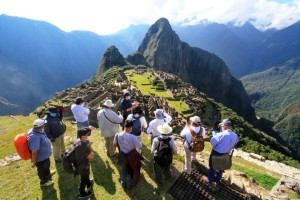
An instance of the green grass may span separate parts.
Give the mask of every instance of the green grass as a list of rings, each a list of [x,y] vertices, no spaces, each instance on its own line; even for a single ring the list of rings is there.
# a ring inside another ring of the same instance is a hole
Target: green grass
[[[236,170],[244,173],[249,177],[253,178],[258,182],[260,186],[270,191],[272,188],[279,180],[278,178],[275,178],[269,175],[262,173],[247,169],[247,168],[236,165],[234,165],[232,169],[234,169]]]
[[[151,83],[152,80],[154,80],[154,75],[150,74],[152,73],[147,72],[142,75],[140,74],[135,74],[134,75],[133,70],[127,70],[125,73],[131,84],[138,88],[144,95],[154,94],[157,96],[167,98],[172,96],[165,90],[156,90]],[[175,108],[176,111],[181,114],[184,112],[189,111],[189,107],[185,103],[180,100],[171,100],[169,99],[167,100],[170,105]],[[189,115],[184,115],[187,116]]]
[[[92,148],[95,153],[95,157],[91,162],[91,178],[95,180],[94,191],[96,196],[90,199],[172,199],[171,195],[167,192],[175,180],[179,176],[184,164],[184,156],[178,155],[174,155],[174,161],[171,168],[174,176],[174,180],[161,187],[159,189],[153,179],[154,176],[152,162],[152,156],[150,150],[150,140],[147,135],[143,139],[143,147],[142,151],[145,158],[141,171],[142,175],[140,182],[133,190],[128,191],[124,191],[118,182],[120,167],[116,164],[116,160],[107,157],[105,151],[104,139],[100,137],[99,130],[94,128],[92,136],[93,143]],[[22,160],[10,163],[8,166],[0,167],[0,199],[75,199],[78,191],[79,177],[75,177],[62,171],[61,163],[55,164],[51,156],[51,169],[56,169],[57,173],[53,176],[54,186],[42,190],[39,186],[39,181],[36,173],[36,169],[31,168],[30,161],[24,161]],[[21,116],[17,116],[18,121],[10,117],[0,117],[1,123],[0,129],[2,133],[0,136],[1,146],[0,156],[3,158],[15,153],[13,142],[14,135],[20,132],[24,132],[30,128],[32,123],[37,118],[34,116],[25,117]],[[268,177],[273,175],[265,175],[271,172],[261,169],[254,164],[241,159],[235,158],[233,168],[243,172],[257,180],[260,185],[268,189],[270,189],[275,183],[273,178],[269,181]],[[76,125],[67,121],[67,130],[66,135],[71,136],[75,136],[76,130]],[[205,151],[201,153],[207,161],[211,147],[207,141]],[[177,148],[183,148],[181,145]]]

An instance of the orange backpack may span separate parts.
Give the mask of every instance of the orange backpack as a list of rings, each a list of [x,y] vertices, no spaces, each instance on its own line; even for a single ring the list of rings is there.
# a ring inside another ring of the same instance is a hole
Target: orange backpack
[[[14,139],[14,144],[18,154],[19,154],[19,155],[23,160],[27,160],[31,158],[31,153],[28,146],[27,137],[28,134],[26,133],[22,133],[17,135],[16,135]]]
[[[190,131],[192,135],[192,140],[190,145],[189,146],[190,151],[195,152],[200,152],[204,150],[204,139],[202,135],[202,127],[200,127],[200,130],[198,134],[196,134],[191,128]]]

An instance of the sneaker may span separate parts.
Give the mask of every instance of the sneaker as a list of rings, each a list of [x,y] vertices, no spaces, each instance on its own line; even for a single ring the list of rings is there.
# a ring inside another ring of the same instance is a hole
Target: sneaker
[[[56,172],[56,170],[51,170],[50,173],[51,178]]]
[[[83,199],[89,197],[93,195],[93,191],[88,191],[83,194],[78,194],[78,198],[81,199]]]
[[[88,191],[92,190],[94,182],[94,180],[90,180],[91,185],[88,187],[87,188]]]
[[[41,187],[50,186],[54,184],[54,182],[50,180],[49,180],[45,183],[40,185]]]

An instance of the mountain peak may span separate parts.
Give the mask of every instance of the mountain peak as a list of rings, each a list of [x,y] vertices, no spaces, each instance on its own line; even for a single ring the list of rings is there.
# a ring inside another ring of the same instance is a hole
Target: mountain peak
[[[101,76],[101,74],[111,67],[114,66],[122,66],[126,65],[125,59],[124,58],[116,46],[110,46],[105,52],[101,61],[99,67],[95,76],[96,78]]]

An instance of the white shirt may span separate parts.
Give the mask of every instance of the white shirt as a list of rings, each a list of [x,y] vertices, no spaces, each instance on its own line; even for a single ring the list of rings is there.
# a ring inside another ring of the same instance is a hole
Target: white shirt
[[[88,121],[88,116],[90,112],[89,108],[85,107],[81,105],[74,104],[71,106],[71,110],[74,116],[74,117],[77,122],[84,122]]]
[[[129,133],[121,132],[122,133],[117,133],[114,138],[113,144],[118,144],[120,148],[120,150],[126,154],[133,150],[135,148],[140,149],[142,148],[142,144],[137,138],[137,137]]]
[[[102,137],[111,137],[115,135],[115,134],[119,132],[120,124],[121,124],[123,120],[123,116],[119,115],[117,115],[114,111],[110,109],[105,108],[103,109],[98,111],[97,115],[98,123],[100,131]],[[104,114],[105,111],[105,116]]]
[[[143,128],[147,128],[148,125],[144,116],[140,116],[141,127]],[[134,114],[129,114],[127,118],[127,120],[128,120],[132,121],[133,115]]]
[[[189,126],[185,126],[183,130],[181,131],[180,136],[184,138],[185,138],[184,147],[188,149],[189,148],[189,144],[191,144],[192,138],[192,133],[190,131],[189,127],[193,129],[196,134],[198,134],[200,130],[200,125],[199,127]],[[205,127],[204,129],[202,126],[202,136],[205,137],[206,133]]]
[[[157,130],[157,126],[158,126],[165,123],[170,123],[172,119],[172,118],[169,114],[165,113],[164,112],[164,117],[166,118],[162,119],[157,119],[157,118],[153,120],[149,123],[149,127],[147,128],[147,132],[148,134],[152,133],[152,136],[155,137],[160,135],[160,134]]]

